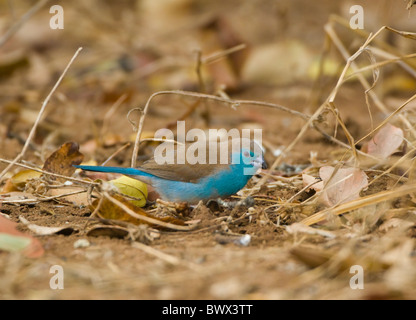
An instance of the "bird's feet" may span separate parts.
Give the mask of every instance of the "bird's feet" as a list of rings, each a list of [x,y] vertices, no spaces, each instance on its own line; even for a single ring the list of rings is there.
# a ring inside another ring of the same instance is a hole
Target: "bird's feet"
[[[228,209],[232,209],[240,207],[250,207],[254,206],[255,202],[253,198],[249,196],[245,198],[235,201],[226,201],[220,198],[219,198],[215,200],[209,200],[207,203],[207,207],[211,208],[216,207],[219,209],[220,207]]]
[[[171,202],[159,199],[156,200],[157,207],[161,209],[162,210],[166,210],[170,212],[171,213],[183,216],[187,216],[189,214],[190,208],[187,202]]]

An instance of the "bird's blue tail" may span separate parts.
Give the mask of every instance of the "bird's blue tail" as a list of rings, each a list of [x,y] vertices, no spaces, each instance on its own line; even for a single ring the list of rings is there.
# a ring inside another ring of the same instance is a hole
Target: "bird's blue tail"
[[[134,168],[113,167],[102,166],[98,166],[78,165],[74,165],[74,167],[79,168],[83,170],[90,171],[101,172],[118,173],[126,175],[142,175],[140,176],[147,175],[147,174],[138,169]]]

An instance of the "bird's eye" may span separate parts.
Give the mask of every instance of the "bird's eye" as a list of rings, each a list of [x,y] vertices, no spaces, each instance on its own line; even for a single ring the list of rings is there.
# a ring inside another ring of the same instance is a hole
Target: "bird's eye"
[[[247,151],[246,150],[243,154],[245,158],[246,157],[249,158],[250,157],[250,153]]]

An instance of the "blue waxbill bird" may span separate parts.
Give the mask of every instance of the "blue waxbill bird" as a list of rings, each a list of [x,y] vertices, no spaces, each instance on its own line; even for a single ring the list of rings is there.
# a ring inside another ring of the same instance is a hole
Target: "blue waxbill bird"
[[[233,140],[217,143],[217,151],[212,158],[217,158],[217,161],[210,161],[210,152],[212,152],[207,143],[206,160],[207,164],[198,163],[194,164],[189,163],[187,158],[184,164],[159,164],[153,159],[147,161],[137,168],[111,167],[79,165],[74,167],[89,171],[118,173],[132,177],[151,185],[159,194],[163,200],[174,202],[180,202],[197,203],[201,200],[205,200],[221,198],[231,196],[243,188],[254,174],[261,168],[267,168],[263,158],[262,150],[258,143],[253,140],[243,138],[237,143]],[[220,158],[222,151],[225,157]]]

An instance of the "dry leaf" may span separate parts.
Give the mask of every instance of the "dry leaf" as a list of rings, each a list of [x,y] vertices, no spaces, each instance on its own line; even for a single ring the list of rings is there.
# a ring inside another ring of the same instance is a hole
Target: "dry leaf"
[[[44,250],[42,246],[38,240],[34,238],[27,234],[22,233],[16,229],[17,224],[15,222],[11,221],[4,217],[0,216],[0,250],[22,251],[22,253],[31,258],[36,258],[41,256],[44,254]],[[24,239],[30,240],[28,241]]]
[[[88,198],[88,193],[86,192],[76,193],[74,192],[83,191],[85,190],[85,188],[74,186],[75,187],[67,186],[69,187],[59,188],[55,188],[48,190],[47,195],[50,196],[61,196],[60,199],[62,199],[72,203],[75,205],[80,206],[88,206],[89,203]],[[76,194],[68,195],[68,194],[73,192]],[[92,193],[95,194],[95,192]]]
[[[104,236],[112,238],[116,238],[123,239],[128,236],[129,232],[128,229],[118,226],[96,226],[98,227],[94,227],[87,232],[87,236],[91,236],[95,237]]]
[[[41,175],[41,173],[37,171],[32,170],[28,169],[30,170],[23,170],[17,173],[7,181],[5,185],[2,190],[2,193],[6,193],[14,191],[23,191],[27,181],[33,179],[39,178]]]
[[[342,204],[359,198],[359,194],[363,188],[368,187],[368,179],[366,174],[361,170],[357,168],[341,168],[333,175],[335,168],[330,166],[325,166],[320,169],[319,174],[325,185],[321,198],[326,205],[331,206]]]
[[[36,171],[32,170],[28,169],[30,170],[23,170],[14,175],[11,179],[11,181],[13,184],[14,185],[21,190],[23,189],[27,181],[31,179],[35,179],[40,177],[41,176],[41,172]]]
[[[84,157],[79,151],[79,145],[73,142],[69,142],[64,144],[57,150],[50,155],[44,163],[43,170],[61,175],[70,176],[74,173],[76,169],[73,165],[78,165],[82,163]]]
[[[100,217],[106,219],[110,219],[129,222],[136,225],[143,224],[152,224],[147,222],[143,220],[137,219],[131,216],[118,206],[106,198],[103,198],[98,212]],[[149,214],[141,208],[136,206],[121,196],[116,194],[111,197],[121,202],[137,214],[140,215],[151,218],[161,221],[171,223],[178,225],[185,225],[184,221],[171,217],[157,217]],[[95,210],[100,201],[99,199],[95,199],[90,208],[92,211]],[[155,224],[154,227],[158,227]]]
[[[34,224],[31,223],[26,219],[22,216],[19,216],[19,220],[25,225],[27,226],[27,228],[33,232],[38,235],[48,235],[57,234],[70,235],[74,233],[75,232],[74,228],[70,227],[71,226],[57,227],[51,227],[41,226]]]
[[[403,130],[392,125],[387,123],[384,127],[379,130],[371,141],[368,142],[366,146],[367,150],[367,153],[373,156],[384,159],[388,157],[397,151],[398,147],[403,143],[404,137]]]
[[[323,181],[319,181],[314,177],[310,175],[306,174],[302,174],[303,184],[304,187],[311,185],[310,188],[318,192],[322,190],[324,186],[324,182]]]

